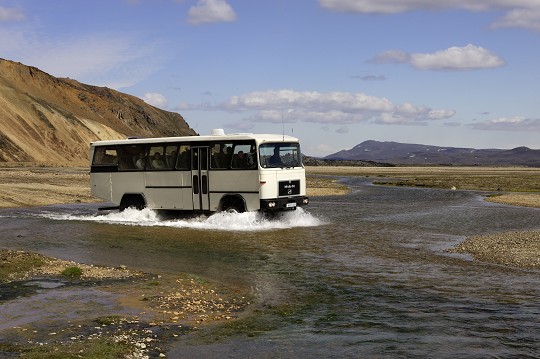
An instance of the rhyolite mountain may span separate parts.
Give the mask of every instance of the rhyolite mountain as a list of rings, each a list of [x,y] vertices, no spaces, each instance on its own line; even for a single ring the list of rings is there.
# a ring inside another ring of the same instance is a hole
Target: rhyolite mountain
[[[540,167],[540,150],[536,150],[525,147],[519,147],[512,149],[483,149],[448,147],[444,147],[416,144],[410,144],[394,142],[384,142],[369,140],[363,142],[348,150],[343,150],[325,157],[325,159],[340,160],[355,160],[379,162],[401,165],[478,165],[501,166],[523,166]]]
[[[36,68],[0,58],[0,162],[35,162],[65,165],[88,165],[89,143],[98,140],[121,139],[131,136],[150,137],[196,135],[180,114],[159,109],[148,104],[139,98],[104,87],[91,86],[68,78],[56,78]]]

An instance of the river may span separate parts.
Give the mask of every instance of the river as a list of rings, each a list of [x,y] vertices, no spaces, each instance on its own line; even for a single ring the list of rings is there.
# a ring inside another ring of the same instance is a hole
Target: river
[[[205,330],[176,339],[166,357],[248,357],[267,358],[314,357],[426,358],[540,357],[540,276],[538,271],[511,268],[475,261],[467,256],[445,251],[469,236],[504,231],[540,229],[540,210],[485,202],[480,192],[372,186],[367,178],[347,178],[342,181],[353,189],[350,195],[313,198],[309,206],[273,220],[265,220],[253,213],[217,215],[190,219],[161,219],[151,211],[95,216],[95,205],[69,205],[0,211],[0,247],[35,251],[55,257],[108,266],[122,265],[154,273],[191,273],[226,285],[249,287],[256,298],[250,328],[230,336],[217,335],[213,340],[199,340]],[[206,335],[220,332],[213,328]]]

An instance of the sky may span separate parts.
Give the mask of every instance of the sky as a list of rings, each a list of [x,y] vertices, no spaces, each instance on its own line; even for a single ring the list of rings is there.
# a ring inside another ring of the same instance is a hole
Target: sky
[[[204,136],[216,128],[223,128],[226,133],[282,133],[300,138],[303,154],[322,157],[354,146],[366,140],[390,141],[456,147],[487,148],[510,148],[524,146],[540,150],[540,0],[113,0],[0,0],[0,57],[38,68],[56,77],[68,77],[90,85],[104,86],[136,96],[159,108],[180,113],[192,128]]]

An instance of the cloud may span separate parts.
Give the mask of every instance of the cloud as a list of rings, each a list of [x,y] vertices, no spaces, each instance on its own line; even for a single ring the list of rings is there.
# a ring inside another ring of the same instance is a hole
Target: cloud
[[[406,63],[420,70],[448,70],[452,71],[475,70],[499,67],[505,65],[505,61],[485,48],[469,44],[464,47],[453,47],[432,53],[419,53],[409,54],[401,51],[393,50],[387,51],[377,55],[372,59],[368,61],[376,64],[395,64]]]
[[[354,75],[350,78],[357,79],[364,81],[382,81],[386,80],[386,77],[383,75],[367,75],[363,76],[359,75]]]
[[[535,0],[425,0],[403,1],[405,0],[319,0],[320,6],[333,11],[346,12],[351,12],[365,14],[394,14],[412,11],[422,10],[429,11],[462,10],[478,12],[497,11],[506,11],[505,15],[492,24],[492,28],[511,27],[520,27],[536,31],[540,31],[540,4]]]
[[[285,123],[303,122],[336,125],[344,125],[365,122],[384,124],[417,125],[424,125],[432,121],[442,120],[454,116],[455,110],[438,110],[406,103],[397,105],[385,98],[370,96],[363,93],[333,92],[324,93],[314,92],[300,92],[288,89],[279,90],[257,91],[238,96],[231,97],[228,101],[215,105],[205,104],[188,106],[192,110],[222,111],[252,114],[244,120],[252,122]],[[184,105],[183,110],[189,109]]]
[[[474,129],[481,130],[504,131],[512,131],[535,132],[540,132],[540,119],[533,119],[520,116],[514,116],[516,117],[504,118],[499,118],[491,120],[470,124],[469,126]]]
[[[164,109],[167,107],[167,100],[165,96],[161,94],[157,93],[145,93],[144,97],[143,95],[143,100],[147,103],[151,105],[159,108]]]
[[[230,5],[224,0],[198,0],[197,4],[189,9],[188,14],[188,23],[196,25],[201,24],[221,22],[231,22],[236,20],[236,14]]]
[[[21,21],[25,20],[26,17],[24,13],[21,9],[17,8],[11,8],[0,6],[0,23],[5,22]]]
[[[522,8],[509,11],[506,15],[494,22],[492,25],[493,28],[522,28],[529,29],[540,32],[540,9],[538,8],[534,9],[530,8]]]

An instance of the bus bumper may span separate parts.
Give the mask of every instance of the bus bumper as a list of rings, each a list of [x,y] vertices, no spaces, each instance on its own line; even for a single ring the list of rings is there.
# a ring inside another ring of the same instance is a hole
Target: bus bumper
[[[284,198],[268,199],[260,200],[260,210],[265,211],[275,211],[294,210],[299,207],[309,204],[309,198],[305,196],[297,196],[299,197]]]

